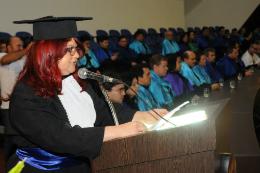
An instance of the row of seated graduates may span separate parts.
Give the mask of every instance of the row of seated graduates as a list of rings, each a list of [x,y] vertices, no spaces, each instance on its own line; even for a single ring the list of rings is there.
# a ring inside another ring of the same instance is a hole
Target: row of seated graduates
[[[149,63],[149,60],[153,53],[149,46],[144,42],[144,36],[143,31],[137,30],[134,35],[134,40],[128,47],[128,38],[125,36],[121,36],[116,40],[118,41],[117,46],[114,50],[109,50],[109,46],[111,43],[108,36],[102,35],[97,37],[98,42],[100,46],[91,55],[95,55],[100,65],[99,71],[103,71],[108,70],[115,71],[121,73],[129,70],[129,68],[138,63],[146,62]],[[219,34],[217,38],[212,45],[212,41],[208,36],[210,32],[208,27],[204,27],[202,30],[202,35],[197,39],[197,43],[194,39],[194,33],[191,31],[182,35],[181,40],[179,45],[173,40],[173,34],[170,30],[165,33],[166,39],[161,43],[162,51],[159,53],[164,55],[175,54],[184,54],[182,53],[188,50],[191,50],[195,52],[199,49],[203,51],[206,47],[207,48],[211,47],[216,49],[216,61],[223,57],[226,49],[230,42],[236,41],[240,44],[242,52],[240,53],[240,57],[248,48],[250,44],[254,40],[259,38],[254,37],[255,34],[259,32],[257,27],[254,31],[254,35],[252,32],[243,30],[245,37],[250,37],[250,40],[246,39],[242,41],[238,35],[237,30],[234,29],[231,37],[227,38],[225,34],[225,27],[219,27]],[[90,49],[91,45],[91,38],[86,35],[82,35],[80,38],[83,43],[87,41]],[[168,46],[164,41],[168,39],[171,43],[175,42],[175,45]],[[170,32],[172,36],[168,37],[166,34]],[[192,48],[194,47],[198,47],[194,50]],[[189,43],[193,42],[193,46]],[[164,51],[165,48],[169,51]],[[81,67],[84,63],[80,65]]]

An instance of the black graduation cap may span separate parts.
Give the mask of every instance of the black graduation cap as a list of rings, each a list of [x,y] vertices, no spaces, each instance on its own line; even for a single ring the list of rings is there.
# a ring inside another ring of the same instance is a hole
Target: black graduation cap
[[[48,16],[46,17],[41,18],[34,20],[29,20],[15,21],[12,23],[19,24],[25,24],[23,23],[33,24],[33,40],[36,41],[45,40],[60,39],[65,38],[78,37],[76,21],[88,20],[92,20],[92,17],[58,17]]]

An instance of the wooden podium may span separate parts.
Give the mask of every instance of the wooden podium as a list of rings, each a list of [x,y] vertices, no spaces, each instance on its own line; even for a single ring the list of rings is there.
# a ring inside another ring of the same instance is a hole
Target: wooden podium
[[[215,172],[219,172],[221,160],[220,154],[228,152],[230,154],[230,126],[232,119],[231,99],[220,100],[185,108],[178,112],[179,115],[198,110],[204,110],[208,116],[207,120],[184,126],[163,130],[147,132],[139,135],[104,142],[102,146],[100,156],[93,160],[94,169],[96,173],[132,173],[136,172],[145,173],[164,173],[168,172],[189,173],[203,172],[208,173]]]

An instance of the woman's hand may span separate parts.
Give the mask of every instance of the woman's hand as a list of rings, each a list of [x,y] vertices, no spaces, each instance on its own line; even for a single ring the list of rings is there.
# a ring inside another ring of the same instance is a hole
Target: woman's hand
[[[109,126],[105,127],[105,132],[103,142],[105,141],[112,140],[112,139],[124,137],[138,134],[148,130],[147,128],[143,123],[135,121],[133,121],[117,126]]]
[[[153,110],[159,114],[159,115],[164,116],[169,112],[165,109],[155,109]],[[152,115],[156,120],[159,120],[161,117],[156,114],[151,110],[147,112]]]
[[[151,110],[149,111],[141,112],[139,111],[138,110],[134,116],[133,120],[136,121],[143,122],[147,124],[153,124],[158,120],[161,118]],[[167,114],[169,112],[165,109],[154,109],[154,111],[156,111],[159,115],[163,116]]]

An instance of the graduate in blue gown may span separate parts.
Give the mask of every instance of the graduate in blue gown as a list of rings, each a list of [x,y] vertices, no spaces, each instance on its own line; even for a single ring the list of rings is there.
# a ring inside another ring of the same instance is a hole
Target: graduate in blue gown
[[[180,49],[180,52],[181,56],[185,51],[191,50],[191,48],[189,44],[189,40],[188,35],[189,34],[185,33],[181,36],[179,45]]]
[[[244,27],[243,27],[238,31],[241,42],[242,40],[243,42],[244,38],[243,34],[246,32],[246,28]]]
[[[153,55],[150,61],[150,65],[152,69],[150,72],[150,73],[152,77],[151,81],[151,85],[149,86],[149,90],[158,104],[160,104],[160,106],[165,108],[169,110],[174,104],[173,102],[176,95],[175,94],[169,82],[164,79],[164,76],[166,76],[168,68],[168,58],[162,55],[158,54],[154,55]]]
[[[216,68],[215,59],[215,49],[211,48],[208,48],[204,50],[204,53],[206,57],[206,66],[204,66],[205,71],[206,71],[209,76],[215,83],[219,82],[219,81],[222,77],[222,76],[218,71]]]
[[[252,42],[257,42],[255,41],[260,40],[260,35],[258,33],[258,27],[254,27],[253,29],[253,33]]]
[[[216,62],[223,57],[227,47],[228,47],[229,42],[226,36],[225,35],[225,28],[223,27],[219,27],[219,31],[218,29],[219,34],[216,38],[215,51],[216,49]]]
[[[114,54],[112,50],[108,50],[109,40],[108,42],[108,37],[104,35],[101,36],[100,35],[97,39],[100,46],[99,48],[94,51],[94,53],[97,59],[100,64],[100,68],[101,72],[104,71],[108,70],[118,72],[122,71],[121,70],[120,66],[118,62],[118,52]]]
[[[149,90],[149,86],[151,85],[151,81],[152,75],[151,77],[150,72],[149,65],[145,63],[140,63],[142,64],[138,64],[131,68],[131,73],[132,73],[137,76],[138,80],[139,88],[139,97],[141,97],[152,109],[157,108],[162,108],[160,104],[156,102],[155,98],[153,96]],[[147,111],[151,109],[147,106],[138,98],[138,106],[140,111]]]
[[[162,52],[161,54],[165,56],[171,54],[179,53],[180,49],[178,45],[173,39],[173,33],[171,31],[167,31],[166,33],[165,31],[165,39],[161,44]]]
[[[252,42],[252,39],[253,35],[251,31],[246,31],[244,34],[244,39],[241,43],[240,47],[241,51],[241,55],[243,55],[249,48]]]
[[[238,37],[238,32],[236,28],[235,28],[233,29],[232,30],[232,34],[231,34],[229,39],[230,41],[234,41],[239,43],[240,46],[241,44],[241,40],[239,36]]]
[[[193,72],[198,76],[199,76],[204,79],[205,83],[209,84],[213,84],[215,83],[209,76],[204,68],[206,65],[206,57],[204,53],[205,52],[199,51],[197,51],[196,54],[196,59],[197,65],[192,68]]]
[[[131,67],[137,64],[137,55],[133,50],[128,47],[127,46],[127,37],[125,36],[120,36],[118,39],[118,46],[115,52],[119,52],[117,60],[118,58],[120,65],[124,71],[128,71]]]
[[[143,32],[139,30],[137,30],[134,35],[135,40],[129,45],[129,49],[130,47],[138,56],[138,61],[140,62],[144,62],[149,63],[150,57],[151,59],[152,54],[151,50],[147,44],[143,43],[143,38],[144,40],[143,33]]]
[[[81,67],[87,68],[89,70],[95,72],[99,72],[99,69],[97,69],[101,66],[100,65],[97,59],[96,58],[95,54],[89,49],[90,45],[90,37],[88,35],[84,34],[85,35],[82,35],[79,39],[83,44],[85,48],[85,56],[84,54],[83,58],[79,59],[77,63],[78,66]]]
[[[196,91],[196,87],[199,90],[206,88],[209,88],[209,90],[214,90],[219,88],[219,84],[207,84],[205,79],[199,74],[197,74],[190,68],[193,68],[195,66],[196,62],[196,55],[194,52],[190,51],[186,51],[181,57],[183,62],[182,61],[182,66],[180,72],[183,76],[189,80],[189,81],[195,89]]]
[[[209,37],[210,31],[208,27],[203,27],[202,30],[202,34],[197,40],[197,45],[199,48],[199,49],[203,51],[205,48],[209,48],[209,47],[213,48],[215,47],[215,43],[212,42]]]
[[[228,46],[226,55],[218,62],[217,63],[217,68],[221,75],[226,79],[227,79],[233,76],[237,76],[238,73],[242,73],[243,77],[245,75],[252,75],[252,73],[250,72],[244,71],[242,65],[241,67],[241,63],[238,60],[238,51],[235,46],[231,45],[232,46]]]

